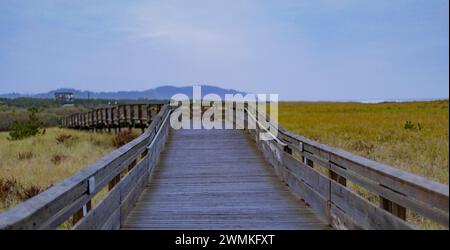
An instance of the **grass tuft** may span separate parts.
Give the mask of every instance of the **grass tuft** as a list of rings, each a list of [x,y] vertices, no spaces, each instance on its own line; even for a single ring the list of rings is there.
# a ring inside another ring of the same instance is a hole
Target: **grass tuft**
[[[59,134],[56,138],[57,143],[60,144],[65,145],[63,146],[69,147],[71,146],[78,141],[79,138],[73,135],[69,134]]]
[[[28,160],[32,158],[33,157],[33,153],[29,151],[25,151],[27,152],[19,152],[17,155],[18,160]]]
[[[57,155],[53,155],[51,159],[51,161],[54,165],[58,165],[63,161],[67,159],[67,156],[63,155],[61,155],[55,154]]]

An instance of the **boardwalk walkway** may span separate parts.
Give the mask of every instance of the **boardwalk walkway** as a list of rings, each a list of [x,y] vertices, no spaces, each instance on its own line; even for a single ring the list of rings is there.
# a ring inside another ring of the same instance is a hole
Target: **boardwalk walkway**
[[[255,145],[241,130],[171,130],[165,149],[161,156],[160,162],[156,167],[154,173],[135,206],[122,226],[123,229],[328,229],[327,224],[320,220],[315,213],[298,198],[293,195],[285,184],[281,182]]]
[[[417,218],[424,218],[436,223],[436,228],[449,228],[449,186],[352,154],[341,149],[328,146],[293,133],[279,126],[275,134],[270,133],[275,125],[264,113],[230,103],[225,103],[226,124],[244,125],[256,120],[256,127],[243,130],[173,130],[170,126],[174,109],[166,104],[159,107],[152,104],[112,106],[90,112],[72,115],[62,122],[62,126],[80,129],[114,129],[138,127],[146,128],[145,132],[133,141],[117,149],[70,177],[37,195],[0,214],[0,229],[56,229],[69,222],[72,229],[254,229],[416,229]],[[194,112],[191,120],[183,117],[182,121],[199,125],[199,112]],[[261,140],[261,134],[271,134],[272,140]],[[361,188],[369,193],[360,193]]]

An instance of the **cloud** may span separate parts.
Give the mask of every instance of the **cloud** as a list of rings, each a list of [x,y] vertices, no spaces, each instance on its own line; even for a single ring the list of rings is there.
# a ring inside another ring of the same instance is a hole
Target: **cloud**
[[[223,16],[220,24],[210,25],[214,23],[215,15],[220,15],[220,13],[211,12],[206,14],[202,8],[203,2],[193,1],[188,5],[180,1],[153,1],[149,2],[144,2],[129,9],[127,16],[123,21],[121,31],[127,31],[128,36],[133,39],[147,39],[151,41],[159,41],[160,46],[176,46],[209,47],[213,46],[218,47],[234,39],[230,31],[236,30],[236,27],[230,26],[225,24],[223,18],[228,18],[228,15]]]
[[[196,83],[206,83],[253,92],[268,92],[280,94],[280,98],[296,99],[365,98],[432,96],[448,91],[448,1],[386,0],[374,1],[352,0],[339,1],[329,0],[307,1],[292,0],[278,1],[181,0],[91,1],[13,1],[0,1],[0,91],[40,91],[57,87],[62,81],[71,87],[96,90],[143,89],[163,84],[182,85]]]
[[[162,41],[162,42],[173,43],[178,45],[183,44],[208,45],[219,43],[221,41],[220,36],[217,32],[199,29],[193,27],[181,26],[177,27],[173,27],[163,30],[153,30],[149,31],[145,30],[139,31],[131,36],[144,39],[158,39]]]

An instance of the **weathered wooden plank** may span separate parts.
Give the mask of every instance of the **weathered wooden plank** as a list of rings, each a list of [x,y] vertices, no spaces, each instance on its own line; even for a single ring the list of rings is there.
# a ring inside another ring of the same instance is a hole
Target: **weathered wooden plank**
[[[117,227],[117,216],[119,217],[119,223],[126,218],[126,216],[143,189],[147,181],[149,174],[147,170],[149,165],[149,157],[147,154],[142,160],[126,174],[120,183],[115,187],[111,191],[99,204],[96,208],[92,211],[77,224],[74,229],[92,229],[105,227],[104,224],[108,227]],[[111,219],[109,215],[114,212],[111,211],[116,209],[120,209],[119,215],[115,215]],[[127,166],[129,165],[129,161],[124,161],[119,165]],[[163,134],[154,139],[164,139]]]
[[[361,157],[353,157],[358,159],[358,163],[348,159],[332,156],[331,160],[337,164],[345,167],[363,176],[370,176],[371,179],[383,185],[406,195],[411,196],[428,204],[443,210],[448,213],[449,209],[448,196],[448,186],[436,182],[430,181],[426,179],[400,170],[385,166],[379,163],[376,163],[366,159],[361,159]],[[365,165],[361,165],[362,161],[367,163]],[[367,167],[367,165],[371,165],[371,167]]]
[[[363,157],[357,156],[343,150],[335,148],[315,142],[306,138],[284,131],[283,134],[291,138],[292,143],[298,144],[302,142],[304,149],[325,159],[328,159],[336,164],[350,168],[354,171],[358,171],[362,175],[369,176],[382,184],[402,193],[414,196],[423,201],[444,210],[448,213],[448,201],[449,191],[448,186],[409,173],[401,170],[390,167],[374,161],[369,160]]]
[[[286,153],[283,153],[283,165],[298,179],[303,181],[307,184],[314,190],[319,193],[324,197],[329,197],[329,186],[330,180],[325,176],[319,172],[294,158]]]
[[[330,224],[331,224],[333,228],[340,230],[359,230],[363,229],[362,227],[349,216],[334,204],[330,203]]]
[[[106,168],[102,169],[102,170],[97,172],[94,176],[96,179],[98,183],[98,187],[102,187],[104,186],[111,180],[116,176],[125,170],[130,164],[132,162],[143,152],[146,151],[144,147],[146,143],[142,143],[144,144],[137,148],[137,151],[133,152],[135,150],[130,150],[131,156],[125,155],[118,158],[118,160],[111,164]]]
[[[106,230],[116,230],[120,228],[120,208],[118,208],[112,213],[106,221],[105,224],[99,229]]]
[[[281,157],[281,150],[269,142],[268,141],[264,141],[256,140],[256,143],[262,152],[266,159],[274,169],[276,174],[279,176],[282,176]]]
[[[111,175],[111,169],[115,169],[123,163],[133,159],[129,157],[136,157],[145,150],[145,146],[151,138],[153,131],[144,134],[128,144],[112,152],[98,161],[82,170],[73,176],[57,184],[53,187],[34,197],[20,204],[16,207],[0,214],[0,228],[5,229],[25,229],[54,228],[68,218],[72,212],[77,211],[94,195],[104,187],[115,175]],[[167,115],[169,111],[169,107],[165,106],[150,127],[156,128],[161,125],[160,120]],[[88,185],[90,177],[94,177],[96,187],[92,188],[88,195]],[[94,112],[90,111],[88,115],[92,120],[94,116]]]
[[[449,219],[449,215],[446,213],[414,199],[414,197],[408,197],[404,195],[400,194],[382,186],[377,183],[370,180],[362,176],[358,176],[355,174],[332,164],[331,169],[338,174],[363,187],[375,194],[388,198],[388,199],[406,207],[428,218],[448,227]]]
[[[120,189],[115,188],[109,192],[101,202],[95,207],[84,217],[75,225],[73,229],[78,230],[90,230],[102,228],[105,223],[106,223],[110,216],[120,205],[121,200],[120,199]]]
[[[331,202],[341,209],[343,211],[359,225],[366,229],[414,229],[411,225],[376,206],[372,204],[347,188],[333,181],[331,183]]]
[[[262,154],[255,148],[255,144],[248,140],[245,132],[237,130],[171,130],[166,149],[162,152],[160,162],[154,169],[150,183],[144,190],[138,201],[125,222],[123,228],[155,229],[186,228],[225,228],[239,229],[248,228],[259,229],[263,228],[294,229],[328,229],[327,225],[309,208],[297,197],[290,192],[288,187],[279,181],[271,166],[262,159]]]
[[[304,157],[308,160],[312,161],[321,166],[327,168],[329,168],[330,163],[329,162],[327,159],[323,159],[306,151],[303,152],[303,157]]]
[[[141,104],[133,104],[119,105],[97,108],[87,112],[72,114],[66,117],[61,120],[61,125],[65,127],[74,128],[106,128],[110,129],[111,126],[124,127],[128,127],[133,125],[137,127],[143,128],[150,124],[150,121],[156,116],[162,105],[167,104],[164,102],[151,102],[153,103]],[[148,113],[149,109],[153,112]]]
[[[49,230],[50,229],[57,229],[60,225],[66,221],[92,199],[93,195],[90,195],[86,193],[79,198],[75,201],[65,207],[52,216],[45,222],[41,224],[38,228],[39,229]]]
[[[66,205],[74,202],[86,192],[88,187],[87,180],[86,181],[80,173],[71,177],[67,180],[57,184],[53,187],[34,197],[18,205],[14,208],[0,214],[0,229],[37,229],[56,213],[65,207]]]
[[[149,165],[149,161],[147,156],[146,158],[142,160],[129,172],[125,175],[123,179],[119,184],[121,192],[121,197],[123,198],[129,194],[133,189],[135,184],[137,183],[141,176],[145,175],[147,170],[148,170]]]
[[[304,200],[317,214],[321,216],[324,221],[328,216],[328,198],[323,196],[306,183],[302,181],[297,179],[295,175],[289,170],[285,170],[284,180],[288,185],[292,191]]]
[[[297,152],[304,157],[306,161],[312,161],[330,170],[330,178],[346,186],[346,177],[338,173],[348,173],[352,172],[369,180],[361,182],[362,178],[356,179],[356,183],[363,186],[373,193],[383,195],[379,195],[383,201],[382,207],[389,211],[392,206],[392,213],[402,218],[406,217],[406,208],[411,209],[428,218],[448,227],[449,210],[448,208],[449,204],[448,200],[449,190],[448,186],[411,174],[407,172],[384,165],[350,153],[343,150],[331,147],[292,133],[279,126],[278,137],[284,142],[288,143],[288,148]],[[329,168],[334,163],[334,171]],[[269,155],[266,151],[265,155]]]
[[[120,209],[121,224],[122,226],[125,222],[127,217],[133,207],[134,207],[137,200],[142,193],[142,192],[146,185],[148,181],[149,173],[145,172],[136,182],[134,186],[132,188],[127,194],[125,193],[123,194],[122,199],[123,200],[121,204]]]

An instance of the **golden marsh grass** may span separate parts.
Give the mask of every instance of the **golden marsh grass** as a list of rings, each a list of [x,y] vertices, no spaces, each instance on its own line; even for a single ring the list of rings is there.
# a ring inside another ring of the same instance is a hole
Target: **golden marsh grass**
[[[284,102],[279,104],[279,118],[280,124],[290,131],[329,145],[341,148],[354,153],[428,178],[443,183],[449,184],[449,101],[443,101],[394,103],[366,104],[360,103],[314,103]],[[409,121],[413,124],[415,128],[405,129],[405,124]]]
[[[7,132],[0,133],[0,179],[9,180],[15,180],[24,187],[35,185],[43,189],[64,179],[74,174],[83,168],[96,161],[106,154],[114,149],[112,142],[114,134],[102,133],[95,133],[65,129],[57,128],[47,128],[45,134],[24,139],[17,141],[9,141]],[[0,211],[12,207],[21,201],[11,196],[0,201]],[[64,143],[58,143],[57,137],[63,134],[70,135],[72,139]]]
[[[449,103],[447,99],[442,101],[393,103],[368,104],[358,103],[335,103],[319,102],[315,103],[285,102],[279,104],[279,121],[282,126],[295,133],[326,144],[343,149],[356,154],[445,184],[449,184]],[[443,229],[443,227],[424,218],[408,210],[408,221],[423,229]],[[378,198],[358,186],[349,183],[349,186],[359,194],[376,204]]]

